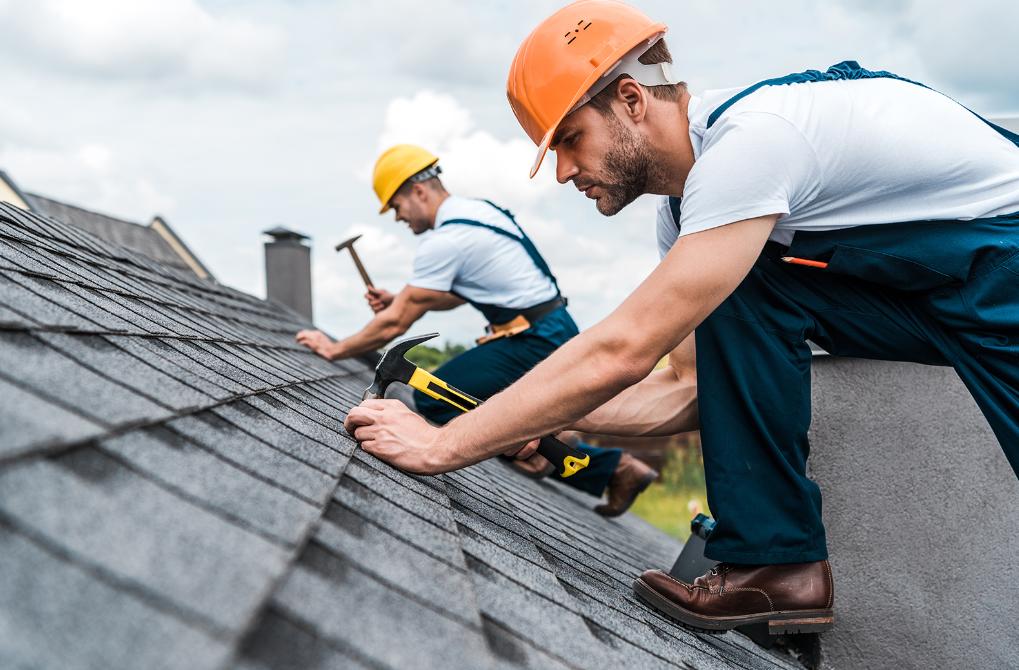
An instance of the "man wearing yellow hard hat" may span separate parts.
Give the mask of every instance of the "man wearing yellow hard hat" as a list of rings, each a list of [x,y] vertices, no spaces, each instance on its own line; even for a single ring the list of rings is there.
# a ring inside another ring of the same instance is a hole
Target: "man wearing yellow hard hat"
[[[634,593],[648,605],[692,627],[713,631],[766,623],[770,633],[823,631],[833,624],[834,587],[822,521],[820,489],[806,476],[811,402],[809,340],[833,354],[954,366],[986,417],[1015,471],[1019,466],[1019,137],[925,86],[885,71],[869,71],[853,61],[694,96],[672,74],[664,26],[620,1],[581,0],[550,16],[525,39],[511,66],[507,92],[515,116],[539,149],[532,175],[548,149],[555,151],[557,181],[580,188],[604,215],[615,214],[643,193],[663,194],[657,224],[662,263],[610,316],[569,343],[485,405],[437,430],[387,401],[369,401],[350,412],[346,424],[367,451],[409,472],[446,472],[519,445],[526,454],[537,436],[577,424],[602,432],[657,434],[675,429],[688,406],[676,400],[683,376],[669,371],[650,372],[660,357],[695,339],[698,405],[709,505],[717,521],[704,553],[721,564],[689,584],[655,569],[635,579]]]
[[[401,335],[428,311],[453,309],[467,302],[480,311],[489,324],[487,334],[478,340],[478,345],[442,365],[435,373],[442,380],[483,400],[508,386],[578,332],[550,268],[511,213],[488,201],[449,195],[439,177],[441,170],[436,156],[421,147],[405,144],[392,147],[380,156],[374,168],[373,185],[383,214],[390,210],[420,238],[413,265],[413,275],[406,287],[395,295],[379,288],[370,288],[366,297],[376,315],[360,332],[334,343],[320,331],[301,331],[296,339],[332,361],[376,350]],[[607,494],[607,502],[594,508],[605,516],[621,515],[658,475],[652,468],[618,448],[600,448],[580,442],[576,446],[591,457],[587,467],[566,477],[553,475],[566,484],[597,497]],[[447,404],[415,390],[414,397],[417,410],[432,422],[445,423],[460,413]],[[518,466],[535,474],[551,474],[554,468],[540,456]]]

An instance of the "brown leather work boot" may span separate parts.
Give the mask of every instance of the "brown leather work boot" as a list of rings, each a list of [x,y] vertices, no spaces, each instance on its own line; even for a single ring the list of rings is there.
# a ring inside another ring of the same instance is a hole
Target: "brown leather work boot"
[[[634,593],[641,600],[659,612],[689,627],[707,631],[721,631],[751,624],[767,624],[770,635],[820,632],[830,629],[834,622],[833,610],[834,588],[830,564],[826,560],[808,563],[755,566],[744,566],[721,563],[691,584],[679,581],[659,569],[646,571],[634,583]]]
[[[638,459],[624,451],[607,487],[608,502],[594,507],[595,511],[599,514],[606,517],[616,517],[627,511],[638,495],[646,489],[658,476],[658,472]]]

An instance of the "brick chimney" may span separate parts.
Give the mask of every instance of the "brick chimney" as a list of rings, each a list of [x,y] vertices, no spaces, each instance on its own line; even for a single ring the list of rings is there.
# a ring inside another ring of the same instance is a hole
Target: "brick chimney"
[[[263,232],[272,240],[265,242],[265,270],[267,298],[285,305],[312,321],[312,303],[310,245],[305,243],[309,236],[278,226]]]

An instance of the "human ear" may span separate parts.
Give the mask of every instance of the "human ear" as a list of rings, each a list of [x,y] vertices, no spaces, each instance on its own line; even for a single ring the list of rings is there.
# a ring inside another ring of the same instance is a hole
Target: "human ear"
[[[618,85],[616,97],[618,102],[622,104],[624,115],[634,123],[639,123],[644,119],[647,109],[647,92],[636,80],[625,78]]]

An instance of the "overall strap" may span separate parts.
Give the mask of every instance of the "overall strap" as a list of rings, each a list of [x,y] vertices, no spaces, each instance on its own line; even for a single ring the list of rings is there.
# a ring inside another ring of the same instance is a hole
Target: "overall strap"
[[[871,71],[862,67],[855,61],[844,61],[830,67],[824,72],[812,70],[761,81],[743,90],[730,98],[712,111],[707,120],[706,128],[710,128],[726,110],[739,101],[763,87],[825,81],[839,81],[884,78],[899,80],[933,90],[921,83],[899,76],[887,71]],[[995,124],[950,98],[1014,144],[1019,148],[1019,135]]]
[[[450,219],[443,222],[439,227],[452,224],[467,225],[484,228],[520,243],[528,255],[542,274],[548,278],[556,289],[557,296],[561,295],[557,281],[550,268],[533,243],[516,221],[511,212],[496,205],[486,199],[485,202],[507,217],[520,234],[520,238],[502,228],[471,219]]]
[[[668,205],[678,233],[680,230],[681,208],[682,198],[675,196],[668,196]]]

